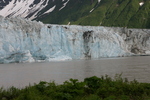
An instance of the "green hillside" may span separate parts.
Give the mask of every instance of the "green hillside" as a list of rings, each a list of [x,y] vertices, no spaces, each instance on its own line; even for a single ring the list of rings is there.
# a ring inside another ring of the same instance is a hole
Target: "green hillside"
[[[111,26],[120,27],[139,28],[150,28],[150,0],[101,0],[100,4],[99,2],[98,4],[98,0],[70,0],[64,9],[63,9],[59,11],[59,9],[56,9],[52,12],[45,16],[42,16],[42,17],[37,20],[39,20],[45,23],[56,24],[67,24],[70,22],[71,24],[80,25],[103,26]],[[57,5],[58,5],[59,2],[56,0],[53,3]],[[144,3],[141,7],[140,4],[138,4],[142,2],[144,2]],[[93,7],[95,9],[92,11]],[[66,2],[67,2],[67,0],[63,1]]]

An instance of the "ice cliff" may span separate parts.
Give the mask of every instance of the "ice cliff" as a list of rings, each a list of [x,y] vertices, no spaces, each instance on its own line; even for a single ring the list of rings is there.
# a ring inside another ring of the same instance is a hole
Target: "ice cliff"
[[[24,20],[20,18],[6,18],[0,17],[0,63],[24,62],[47,61],[59,60],[78,59],[95,59],[103,57],[118,57],[123,56],[142,55],[146,55],[150,54],[150,30],[144,29],[136,29],[118,28],[114,28],[98,26],[97,27],[91,26],[87,26],[65,25],[49,25],[51,24],[44,25],[43,23],[34,21],[26,20]]]

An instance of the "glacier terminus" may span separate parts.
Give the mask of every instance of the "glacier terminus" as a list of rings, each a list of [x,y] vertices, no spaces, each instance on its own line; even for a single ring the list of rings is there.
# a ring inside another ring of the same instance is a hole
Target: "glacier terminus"
[[[65,25],[60,25],[44,24],[41,22],[31,21],[26,19],[18,18],[5,18],[1,16],[0,17],[0,63],[12,63],[17,62],[15,63],[24,62],[28,62],[51,61],[59,61],[63,60],[82,59],[96,59],[104,57],[120,57],[124,56],[145,55],[149,55],[150,53],[150,30],[148,29],[133,29],[114,27],[92,26]]]

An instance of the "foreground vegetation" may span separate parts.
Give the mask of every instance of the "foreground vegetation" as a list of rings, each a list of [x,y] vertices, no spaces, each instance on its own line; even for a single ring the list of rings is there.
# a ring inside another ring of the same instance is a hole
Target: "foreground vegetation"
[[[56,85],[56,83],[54,82],[46,82],[42,81],[37,84],[36,84],[33,86],[28,86],[22,89],[17,89],[19,88],[12,87],[6,90],[2,88],[0,90],[0,100],[150,100],[150,83],[140,83],[135,80],[131,81],[130,82],[126,79],[121,78],[120,75],[116,75],[114,79],[111,78],[106,75],[105,77],[103,76],[100,78],[99,78],[95,76],[89,78],[85,78],[83,82],[80,82],[76,79],[70,79],[69,81],[65,81],[64,83],[60,85]]]

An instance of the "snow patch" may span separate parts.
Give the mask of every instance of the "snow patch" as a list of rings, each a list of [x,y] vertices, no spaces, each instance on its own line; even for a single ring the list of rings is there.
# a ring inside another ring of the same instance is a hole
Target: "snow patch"
[[[142,6],[144,5],[144,2],[140,2],[139,5]]]
[[[69,1],[69,0],[67,2],[63,4],[63,5],[59,10],[59,11],[63,9],[67,4]]]
[[[49,13],[53,11],[55,9],[56,5],[54,6],[45,12],[44,14]]]
[[[91,10],[90,9],[90,13],[93,12],[94,8]]]
[[[101,0],[98,0],[98,2],[99,4]]]
[[[5,17],[10,15],[14,17],[18,16],[26,18],[27,17],[29,16],[27,15],[34,13],[30,18],[30,19],[34,19],[40,11],[48,5],[48,1],[50,0],[47,0],[45,5],[43,5],[45,1],[46,0],[42,0],[37,4],[32,6],[34,7],[31,7],[31,6],[34,2],[34,0],[19,0],[15,1],[17,0],[11,0],[13,1],[9,2],[9,4],[5,6],[1,11],[0,9],[0,15],[4,16]]]
[[[5,0],[2,1],[5,3]]]
[[[94,8],[90,10],[90,13],[94,11],[92,10],[96,9]],[[98,5],[101,1],[102,0],[98,0]]]

